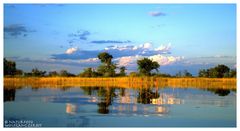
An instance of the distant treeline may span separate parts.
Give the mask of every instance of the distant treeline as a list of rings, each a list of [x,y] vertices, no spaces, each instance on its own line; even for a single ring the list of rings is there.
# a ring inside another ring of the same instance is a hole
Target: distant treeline
[[[24,72],[21,70],[16,68],[16,63],[13,61],[8,60],[4,58],[4,76],[7,77],[120,77],[127,76],[133,77],[146,76],[167,77],[194,77],[191,73],[186,70],[182,71],[180,71],[174,75],[167,74],[159,72],[160,65],[158,63],[147,58],[142,58],[144,59],[137,60],[138,70],[138,72],[130,72],[129,75],[126,74],[126,67],[123,66],[119,67],[115,64],[112,61],[113,56],[106,52],[103,52],[98,54],[98,59],[100,59],[101,63],[96,69],[94,68],[89,68],[91,67],[86,68],[81,72],[77,75],[70,73],[66,70],[62,70],[58,72],[56,71],[51,71],[47,73],[46,71],[42,71],[36,68],[32,69],[32,71],[30,72]],[[218,66],[212,68],[199,70],[198,77],[215,78],[225,78],[236,77],[236,69],[231,69],[225,65],[216,65]],[[116,72],[117,68],[120,71]],[[157,70],[154,73],[153,70]]]

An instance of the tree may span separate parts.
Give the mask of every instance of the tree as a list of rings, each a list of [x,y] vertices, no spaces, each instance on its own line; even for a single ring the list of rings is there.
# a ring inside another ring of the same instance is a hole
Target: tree
[[[201,77],[208,77],[209,75],[207,70],[203,69],[201,70],[199,70],[198,76]]]
[[[89,67],[90,68],[85,68],[83,72],[79,74],[81,77],[97,77],[98,76],[97,71],[96,73],[94,69]]]
[[[8,60],[4,58],[4,75],[9,75],[13,76],[16,72],[17,68],[16,70],[16,63],[13,61]]]
[[[119,75],[122,76],[126,76],[125,69],[126,71],[126,67],[123,66],[119,68],[120,70],[120,71]]]
[[[215,67],[214,70],[216,70],[218,72],[217,75],[218,78],[223,78],[224,76],[224,74],[228,74],[230,70],[229,67],[228,67],[224,65],[219,65]]]
[[[32,76],[38,76],[36,77],[41,76],[39,77],[45,76],[46,71],[42,71],[37,69],[38,68],[36,68],[32,69],[32,73],[31,71]]]
[[[98,60],[99,58],[101,62],[106,64],[108,65],[112,64],[111,63],[112,58],[114,57],[106,52],[103,52],[98,54]]]
[[[212,68],[205,70],[204,69],[199,71],[199,77],[204,77],[217,78],[230,77],[234,76],[234,71],[232,72],[230,72],[230,68],[225,65],[219,65],[215,66],[214,68]],[[230,74],[233,73],[232,75]]]
[[[74,74],[70,73],[66,70],[61,70],[59,74],[60,76],[65,77],[71,77],[76,76]]]
[[[57,71],[51,71],[47,74],[51,77],[55,77],[59,75]]]
[[[236,69],[231,69],[229,75],[229,77],[235,77],[236,79]]]
[[[98,58],[100,59],[102,63],[97,69],[97,73],[101,75],[102,76],[108,77],[112,77],[116,75],[115,71],[116,67],[116,65],[111,62],[113,61],[111,61],[113,57],[113,56],[107,53],[107,52],[103,52],[98,54]]]
[[[146,76],[150,76],[151,74],[151,72],[154,68],[158,73],[158,69],[160,66],[158,63],[147,58],[142,58],[144,59],[138,60],[137,59],[138,69],[140,73],[141,74],[142,74]]]
[[[15,75],[20,76],[24,75],[23,74],[23,71],[18,69],[16,69]]]
[[[186,70],[184,70],[183,74],[184,72],[184,77],[192,77],[192,74]]]

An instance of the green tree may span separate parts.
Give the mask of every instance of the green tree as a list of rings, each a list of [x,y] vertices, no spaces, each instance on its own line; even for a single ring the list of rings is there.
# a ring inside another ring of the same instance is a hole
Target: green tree
[[[98,60],[99,58],[101,62],[106,64],[108,65],[112,64],[111,63],[112,58],[114,57],[106,52],[103,52],[98,54]]]
[[[116,69],[116,65],[111,62],[113,61],[111,61],[113,57],[113,56],[107,53],[107,52],[103,52],[98,54],[98,58],[100,59],[102,63],[97,69],[97,73],[102,76],[107,77],[111,77],[116,76],[115,69]]]
[[[126,67],[123,66],[119,68],[120,70],[119,76],[126,76],[126,72],[124,71],[126,71]]]
[[[230,70],[230,68],[224,65],[219,65],[214,68],[218,73],[217,76],[219,78],[223,78],[224,76],[224,74],[228,74]]]
[[[138,69],[141,75],[142,74],[146,76],[150,76],[151,75],[151,71],[155,69],[158,73],[158,69],[160,66],[158,63],[147,58],[142,58],[144,59],[138,60],[137,59]]]
[[[4,58],[4,75],[9,75],[13,76],[16,72],[17,68],[16,70],[16,63],[13,61],[8,60]]]
[[[237,75],[236,69],[231,69],[229,73],[229,77],[235,77],[236,79],[236,73]]]
[[[186,70],[184,70],[183,75],[184,73],[184,77],[192,77],[192,74]]]
[[[201,70],[199,70],[198,76],[201,77],[208,77],[209,76],[208,72],[209,73],[207,70],[203,69]]]
[[[23,74],[23,71],[19,69],[17,69],[15,73],[15,75],[20,76],[24,75]]]
[[[71,73],[70,73],[66,70],[61,70],[59,74],[61,77],[74,77],[75,75]]]
[[[217,78],[230,77],[234,76],[234,71],[232,72],[230,72],[230,68],[225,65],[219,65],[215,66],[214,68],[212,68],[205,70],[204,69],[199,71],[199,77],[204,77]]]
[[[57,71],[50,71],[48,74],[48,76],[53,77],[59,76],[59,75]]]
[[[96,73],[94,69],[89,67],[90,68],[85,68],[83,72],[79,74],[81,77],[97,77],[98,76],[97,71]]]
[[[36,68],[32,69],[32,73],[31,71],[32,76],[40,77],[45,76],[46,71],[42,71],[37,69],[38,68]]]

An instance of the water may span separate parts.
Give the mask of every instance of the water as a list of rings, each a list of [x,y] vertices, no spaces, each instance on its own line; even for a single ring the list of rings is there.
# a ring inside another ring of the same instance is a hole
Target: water
[[[173,88],[169,87],[165,88],[131,89],[103,87],[80,87],[58,88],[38,88],[24,87],[26,88],[14,89],[4,89],[4,126],[9,127],[13,126],[22,127],[26,126],[35,127],[236,127],[236,91],[219,89],[217,90],[202,90],[194,88]]]

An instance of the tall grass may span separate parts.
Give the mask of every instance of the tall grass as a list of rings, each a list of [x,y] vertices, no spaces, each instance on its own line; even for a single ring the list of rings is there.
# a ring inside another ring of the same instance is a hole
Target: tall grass
[[[155,87],[164,88],[162,87],[186,88],[190,87],[197,88],[213,88],[232,89],[236,89],[236,78],[172,78],[150,77],[128,77],[106,78],[91,78],[69,77],[38,77],[40,78],[34,77],[31,77],[27,78],[4,78],[4,87],[7,88],[12,88],[28,86],[35,87],[58,87],[87,86],[92,86],[111,87],[132,88],[144,88]]]

